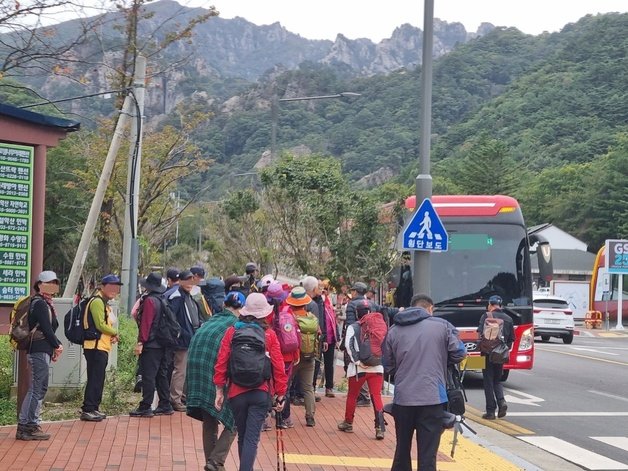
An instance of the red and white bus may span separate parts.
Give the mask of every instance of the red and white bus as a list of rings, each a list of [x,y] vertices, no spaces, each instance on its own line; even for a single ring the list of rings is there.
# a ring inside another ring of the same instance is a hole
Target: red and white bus
[[[606,274],[606,265],[605,246],[602,246],[598,252],[594,263],[590,285],[589,298],[589,310],[601,313],[609,312],[609,322],[617,320],[618,302],[619,297],[618,286],[619,276],[624,276],[623,282],[622,309],[622,313],[628,313],[628,275],[610,274]],[[605,292],[609,294],[604,295]]]
[[[508,196],[458,195],[433,196],[431,200],[448,233],[449,241],[447,252],[433,252],[431,256],[431,296],[435,304],[435,315],[445,318],[457,327],[470,355],[469,367],[474,370],[481,362],[470,361],[479,356],[477,348],[478,336],[477,330],[480,318],[486,311],[488,300],[491,295],[500,295],[504,301],[503,310],[514,320],[515,338],[509,361],[505,366],[504,381],[511,369],[531,369],[534,361],[533,313],[532,300],[532,280],[530,264],[530,242],[533,237],[529,237],[520,206],[514,198]],[[544,251],[537,250],[542,271],[551,270],[550,251],[546,242],[536,239],[531,242],[544,244]],[[407,209],[414,210],[416,202],[412,195],[406,201]]]

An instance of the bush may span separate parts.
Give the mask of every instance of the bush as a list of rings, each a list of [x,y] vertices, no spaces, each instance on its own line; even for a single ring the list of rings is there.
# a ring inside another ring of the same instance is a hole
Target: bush
[[[13,381],[13,350],[10,344],[8,335],[0,335],[0,425],[16,424],[16,402],[10,399],[10,392]]]

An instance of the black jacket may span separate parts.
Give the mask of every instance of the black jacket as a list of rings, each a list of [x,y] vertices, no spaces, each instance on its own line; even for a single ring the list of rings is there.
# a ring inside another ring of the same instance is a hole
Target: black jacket
[[[55,333],[59,325],[57,318],[52,309],[42,296],[34,295],[32,299],[28,316],[29,328],[32,329],[37,325],[37,329],[43,333],[44,339],[33,341],[29,349],[29,353],[42,352],[47,353],[52,356],[54,349],[58,348],[61,344]]]

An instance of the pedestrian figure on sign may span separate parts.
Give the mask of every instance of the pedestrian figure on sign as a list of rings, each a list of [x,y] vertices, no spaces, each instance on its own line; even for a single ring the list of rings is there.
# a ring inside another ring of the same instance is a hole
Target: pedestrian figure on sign
[[[424,218],[420,224],[421,228],[417,236],[419,239],[423,238],[423,234],[426,233],[427,237],[427,239],[432,239],[433,235],[431,229],[431,219],[427,210],[424,214]]]

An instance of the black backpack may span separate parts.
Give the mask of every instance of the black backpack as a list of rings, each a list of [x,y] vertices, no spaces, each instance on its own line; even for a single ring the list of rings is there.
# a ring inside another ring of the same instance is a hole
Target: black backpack
[[[104,302],[102,298],[95,296],[91,297],[83,298],[66,313],[64,317],[64,332],[66,337],[72,344],[83,345],[85,340],[98,340],[101,334],[95,327],[92,317],[87,310],[88,305],[92,299],[100,299]],[[84,316],[87,315],[88,328],[84,328]],[[105,310],[105,322],[107,319],[106,308]]]
[[[161,347],[173,347],[177,345],[181,332],[181,328],[177,320],[176,315],[170,307],[167,301],[162,295],[155,293],[151,293],[143,298],[140,304],[137,316],[137,323],[140,324],[143,311],[144,300],[149,296],[156,300],[160,307],[151,327],[151,336],[154,335],[150,340],[154,339]]]
[[[235,384],[247,388],[256,388],[260,386],[271,378],[271,367],[270,358],[266,355],[265,334],[264,329],[258,324],[254,322],[239,322],[234,326],[235,332],[232,339],[228,370],[230,380]]]
[[[446,385],[448,401],[447,406],[447,410],[454,415],[464,416],[466,409],[465,405],[466,399],[466,395],[462,384],[460,371],[458,364],[449,364],[447,368],[447,385]]]

